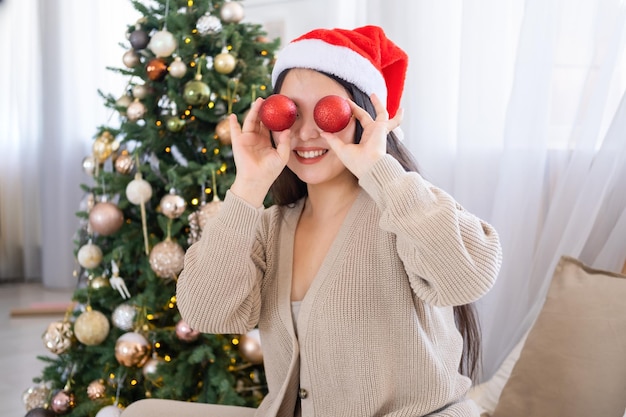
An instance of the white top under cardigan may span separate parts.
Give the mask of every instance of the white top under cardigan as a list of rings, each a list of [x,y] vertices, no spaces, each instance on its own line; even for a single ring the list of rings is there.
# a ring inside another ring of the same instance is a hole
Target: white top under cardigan
[[[187,251],[184,268],[177,283],[177,301],[182,317],[193,328],[203,332],[243,334],[259,325],[269,392],[255,415],[262,417],[293,417],[300,388],[304,394],[301,403],[303,417],[443,416],[478,416],[478,409],[465,397],[471,381],[457,372],[463,341],[455,326],[452,306],[471,302],[481,297],[491,288],[499,271],[501,252],[497,233],[490,225],[464,210],[452,197],[424,180],[418,173],[406,173],[395,159],[386,155],[358,182],[362,188],[302,302],[297,321],[298,333],[296,337],[290,304],[294,233],[304,203],[256,209],[229,191],[219,213],[204,228],[201,239]]]

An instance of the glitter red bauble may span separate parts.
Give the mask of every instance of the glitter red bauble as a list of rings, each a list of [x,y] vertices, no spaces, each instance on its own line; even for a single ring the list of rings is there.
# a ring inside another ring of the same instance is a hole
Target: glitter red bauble
[[[352,114],[350,106],[346,99],[335,95],[329,95],[319,100],[314,109],[314,119],[319,128],[327,132],[334,133],[342,130],[347,126],[350,121]]]
[[[297,115],[297,108],[294,102],[286,96],[279,94],[274,94],[266,98],[261,106],[259,113],[259,116],[262,122],[269,130],[276,131],[281,131],[287,129],[292,126],[296,119]]]

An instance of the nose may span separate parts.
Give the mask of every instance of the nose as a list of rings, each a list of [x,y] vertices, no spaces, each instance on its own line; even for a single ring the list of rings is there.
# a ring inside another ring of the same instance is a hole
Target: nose
[[[312,112],[299,112],[298,117],[292,128],[301,140],[305,141],[317,138],[320,136],[320,130],[314,120]]]

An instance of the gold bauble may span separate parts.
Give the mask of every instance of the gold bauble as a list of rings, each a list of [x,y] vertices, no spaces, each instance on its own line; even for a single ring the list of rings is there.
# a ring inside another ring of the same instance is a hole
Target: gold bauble
[[[219,140],[221,144],[226,145],[231,145],[232,141],[229,122],[228,118],[224,118],[216,125],[215,129],[215,133]]]
[[[96,276],[98,277],[94,277],[89,280],[89,286],[91,289],[98,290],[103,288],[110,287],[110,283],[108,278],[105,276]]]
[[[209,86],[201,80],[194,79],[194,80],[187,82],[184,87],[183,94],[183,98],[188,104],[192,105],[202,105],[208,103],[210,99],[211,92]]]
[[[182,130],[185,126],[186,125],[186,121],[176,116],[172,116],[167,119],[166,123],[166,127],[168,131],[174,132],[178,132]]]
[[[218,73],[225,74],[230,74],[235,68],[237,62],[235,57],[231,54],[227,52],[222,52],[214,57],[213,65],[215,69]]]
[[[74,324],[74,333],[79,341],[84,344],[90,346],[98,345],[104,341],[109,334],[110,326],[107,317],[101,312],[94,310],[89,310],[82,313],[76,320]]]
[[[101,164],[105,162],[107,158],[111,156],[114,151],[119,147],[119,143],[114,140],[115,139],[111,133],[106,131],[99,136],[95,139],[92,148],[93,156],[97,162]]]
[[[119,363],[127,367],[141,367],[149,360],[152,347],[143,335],[135,332],[129,332],[119,337],[116,342],[115,349],[115,356]]]

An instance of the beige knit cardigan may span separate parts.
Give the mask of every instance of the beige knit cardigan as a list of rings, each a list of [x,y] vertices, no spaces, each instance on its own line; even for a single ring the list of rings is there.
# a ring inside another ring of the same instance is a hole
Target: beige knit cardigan
[[[388,154],[358,181],[362,190],[350,210],[318,273],[302,302],[297,323],[293,323],[290,306],[294,233],[304,203],[255,209],[229,191],[219,214],[204,228],[201,240],[189,248],[177,286],[178,306],[183,318],[193,328],[203,332],[244,334],[255,326],[259,327],[269,392],[255,416],[294,417],[297,400],[301,398],[301,415],[307,417],[432,416],[479,416],[475,406],[465,398],[471,381],[458,373],[463,341],[454,323],[452,306],[469,303],[481,297],[492,287],[499,271],[501,252],[498,235],[490,225],[464,210],[452,197],[427,182],[418,173],[408,173]]]

